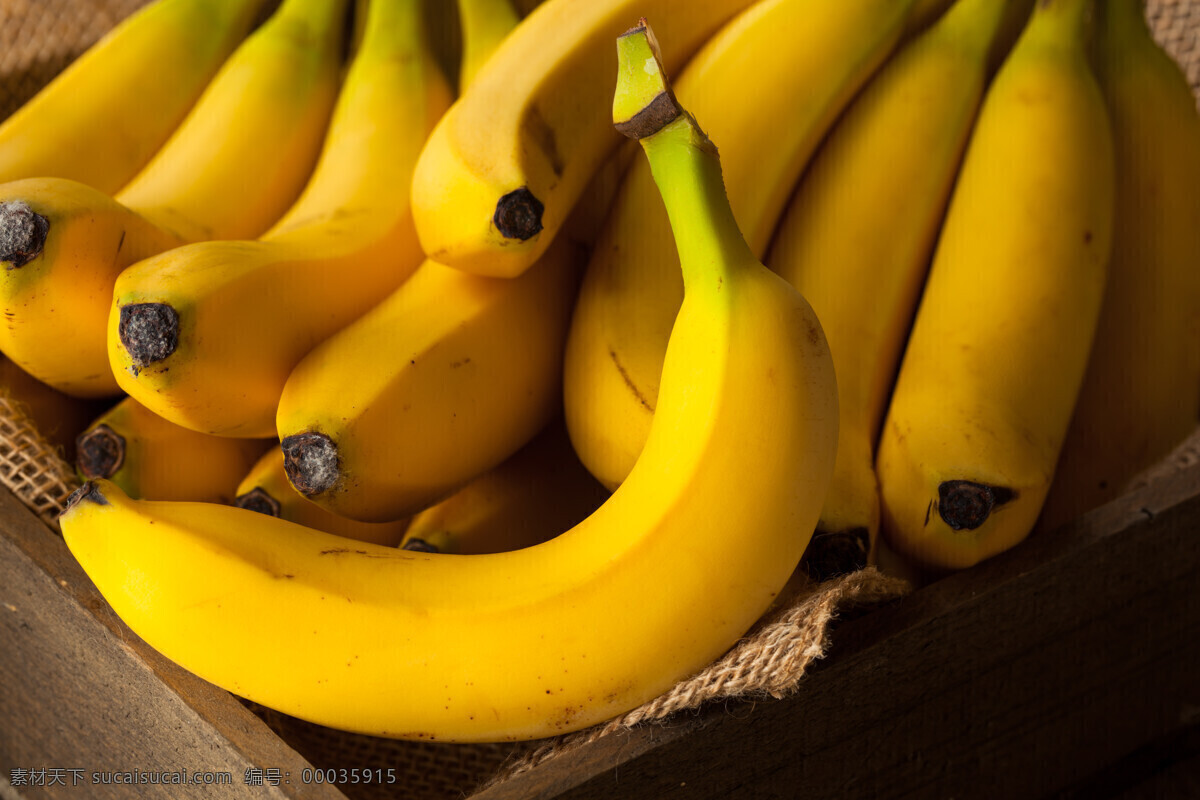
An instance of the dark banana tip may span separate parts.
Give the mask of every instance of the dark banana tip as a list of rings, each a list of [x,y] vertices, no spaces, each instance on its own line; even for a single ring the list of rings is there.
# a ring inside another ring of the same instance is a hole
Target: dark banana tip
[[[838,576],[852,573],[865,568],[867,564],[870,541],[868,529],[864,527],[856,527],[851,529],[835,531],[816,530],[806,550],[801,562],[811,579],[820,582]]]
[[[123,437],[106,424],[101,424],[81,434],[76,441],[76,465],[81,475],[87,479],[110,478],[122,467],[126,451],[126,441]]]
[[[335,486],[339,477],[337,446],[330,437],[318,432],[310,431],[284,437],[281,442],[285,471],[291,483],[298,491],[307,496],[316,495]]]
[[[43,251],[49,228],[49,220],[38,214],[24,201],[15,200],[0,203],[0,262],[7,262],[7,269],[20,268],[40,255]]]
[[[90,502],[100,505],[108,505],[109,501],[103,495],[98,486],[94,481],[88,480],[68,496],[64,504],[64,508],[60,515],[65,514],[82,502]]]
[[[164,303],[137,303],[121,306],[119,314],[118,333],[120,341],[135,366],[141,368],[163,360],[170,356],[178,346],[179,332],[179,315],[173,307]]]
[[[523,241],[530,239],[542,230],[543,203],[525,186],[503,195],[497,203],[493,221],[501,235],[507,238]]]
[[[974,530],[983,525],[996,507],[1008,502],[1016,496],[1016,492],[1009,488],[964,480],[949,480],[941,483],[938,488],[938,513],[946,524],[954,530]]]
[[[412,551],[421,552],[436,553],[440,552],[438,547],[420,538],[414,537],[409,539],[402,544],[401,549]]]
[[[277,517],[281,516],[281,507],[279,501],[260,487],[255,488],[236,497],[233,504],[240,508],[257,512],[270,516]]]

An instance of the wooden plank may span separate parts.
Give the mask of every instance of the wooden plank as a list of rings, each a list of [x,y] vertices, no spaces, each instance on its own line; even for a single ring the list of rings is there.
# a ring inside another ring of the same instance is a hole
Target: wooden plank
[[[797,694],[788,700],[730,704],[658,726],[639,728],[545,762],[537,769],[476,795],[474,800],[625,797],[632,798],[775,798],[1042,797],[1076,785],[1143,746],[1196,721],[1200,695],[1200,464],[1095,511],[1067,529],[1033,538],[1003,556],[936,582],[890,606],[841,624],[834,632],[833,656],[808,675]]]
[[[327,784],[305,784],[303,772],[309,765],[233,696],[181,669],[153,650],[117,619],[57,535],[45,527],[10,494],[0,490],[0,676],[0,771],[9,779],[15,770],[51,770],[44,780],[62,779],[63,785],[34,787],[13,782],[21,797],[54,798],[241,798],[252,792],[256,797],[346,800],[343,794]],[[92,773],[184,772],[193,780],[213,780],[228,773],[229,783],[201,785],[104,785],[109,776]],[[247,786],[247,770],[279,770],[280,785]]]

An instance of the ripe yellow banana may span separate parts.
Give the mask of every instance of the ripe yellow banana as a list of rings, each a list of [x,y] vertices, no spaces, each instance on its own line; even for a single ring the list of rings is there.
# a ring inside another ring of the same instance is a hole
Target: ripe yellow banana
[[[497,467],[473,480],[449,498],[415,515],[400,545],[406,549],[459,554],[495,553],[527,547],[547,540],[578,524],[602,504],[609,494],[580,463],[571,446],[563,421],[559,417],[524,447]]]
[[[430,129],[451,102],[451,91],[424,44],[420,0],[392,0],[370,3],[363,41],[352,63],[331,122],[326,147],[302,196],[274,227],[257,241],[207,241],[176,248],[128,267],[115,282],[107,325],[108,359],[119,386],[163,417],[198,431],[222,435],[274,436],[277,404],[289,373],[311,348],[358,317],[403,282],[422,261],[406,191],[397,190],[410,182],[413,166]]]
[[[1195,428],[1200,407],[1200,121],[1194,96],[1180,68],[1152,38],[1139,0],[1108,0],[1099,4],[1094,61],[1112,120],[1116,155],[1117,195],[1116,227],[1106,295],[1087,372],[1041,520],[1041,527],[1053,528],[1116,497],[1137,473],[1160,459]]]
[[[277,220],[303,187],[323,138],[340,76],[340,53],[345,0],[285,0],[278,10],[235,51],[166,145],[115,199],[83,184],[65,179],[43,178],[0,184],[0,259],[12,263],[0,285],[0,304],[16,323],[4,327],[0,348],[34,376],[70,394],[113,395],[120,390],[109,366],[104,337],[115,277],[133,262],[196,239],[256,237]]]
[[[31,177],[62,177],[82,182],[110,195],[123,187],[149,160],[175,130],[225,59],[245,36],[268,0],[157,0],[132,13],[72,63],[0,125],[0,183]]]
[[[435,261],[479,275],[512,277],[527,269],[547,248],[593,174],[621,142],[604,111],[614,88],[615,56],[610,42],[640,14],[658,19],[667,47],[664,55],[669,68],[679,67],[719,26],[754,0],[550,0],[538,6],[513,32],[433,132],[417,166],[412,189],[416,224],[425,253]]]
[[[459,94],[464,93],[491,56],[517,25],[520,19],[510,0],[457,0],[462,40],[462,52],[458,80]]]
[[[269,440],[219,437],[193,432],[165,420],[128,396],[101,415],[77,438],[75,465],[82,480],[107,478],[132,497],[154,500],[232,502],[239,481],[270,444]]]
[[[334,514],[307,500],[290,485],[284,467],[283,455],[279,446],[273,446],[253,465],[237,486],[234,504],[240,508],[251,510],[350,539],[386,546],[397,546],[401,541],[410,522],[406,519],[377,523],[364,523]]]
[[[865,567],[877,539],[879,524],[878,488],[874,470],[874,447],[892,383],[952,187],[988,78],[987,62],[1010,0],[958,0],[945,16],[899,51],[851,104],[813,160],[785,212],[765,263],[797,288],[813,306],[827,335],[837,372],[840,410],[839,447],[833,481],[805,562],[817,578]]]
[[[660,408],[642,457],[624,485],[582,523],[548,542],[507,553],[467,556],[416,552],[361,544],[225,505],[132,501],[107,481],[92,482],[76,493],[59,522],[70,550],[120,617],[150,645],[208,681],[274,709],[331,727],[398,738],[451,741],[494,741],[541,737],[589,726],[651,699],[722,654],[761,616],[793,572],[815,523],[834,462],[838,408],[831,359],[812,309],[792,287],[762,266],[744,243],[725,198],[715,149],[685,112],[656,131],[639,129],[679,238],[687,289],[665,362]],[[657,66],[644,27],[620,39],[621,63]],[[660,67],[636,88],[645,103],[667,91]],[[616,100],[635,80],[625,71]]]
[[[535,436],[561,406],[561,360],[570,311],[583,261],[574,241],[562,235],[534,267],[518,278],[489,278],[470,274],[427,260],[408,281],[362,317],[320,344],[295,367],[279,397],[276,425],[292,484],[310,499],[336,513],[368,522],[405,517],[449,496],[461,486],[500,463]]]
[[[1101,303],[1113,228],[1114,183],[1113,148],[1105,104],[1084,53],[1087,0],[1041,0],[986,95],[960,174],[897,379],[877,455],[884,535],[899,553],[938,568],[964,568],[1012,546],[1029,534],[1041,508],[1080,388]]]
[[[808,159],[839,113],[882,62],[899,37],[910,0],[763,0],[723,28],[686,67],[676,87],[680,101],[706,122],[707,132],[720,149],[726,186],[737,220],[755,254],[762,257],[777,221]],[[671,327],[684,293],[669,223],[646,162],[638,161],[626,173],[588,265],[571,326],[564,368],[564,398],[569,432],[582,461],[606,487],[615,488],[628,473],[645,441],[657,402],[662,363]],[[761,89],[746,91],[747,74]]]

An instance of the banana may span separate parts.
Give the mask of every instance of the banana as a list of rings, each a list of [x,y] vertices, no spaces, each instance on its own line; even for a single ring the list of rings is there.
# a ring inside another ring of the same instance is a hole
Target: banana
[[[278,445],[270,448],[250,469],[237,486],[234,502],[236,506],[293,522],[303,526],[359,541],[386,546],[396,546],[402,541],[409,523],[408,519],[377,523],[364,523],[334,514],[307,500],[290,485],[284,469],[283,454]]]
[[[496,466],[534,437],[561,406],[561,358],[570,311],[583,261],[576,244],[565,235],[524,275],[513,279],[476,276],[427,260],[408,281],[366,314],[313,349],[293,370],[277,403],[276,430],[283,447],[289,477],[300,492],[330,511],[367,522],[405,517],[447,497],[469,481]]]
[[[449,498],[416,514],[408,527],[401,546],[407,549],[460,554],[496,553],[530,546],[547,540],[576,525],[602,504],[609,494],[584,468],[573,451],[561,416],[551,423],[528,444],[497,467],[473,480]]]
[[[4,320],[0,328],[0,351],[35,378],[68,395],[93,398],[119,395],[120,388],[108,364],[107,350],[102,334],[107,322],[114,282],[120,271],[135,261],[184,243],[181,238],[156,226],[103,193],[84,184],[63,179],[31,178],[0,185],[0,289]]]
[[[73,463],[75,458],[75,439],[91,422],[111,404],[105,400],[87,400],[67,395],[37,380],[23,370],[10,359],[0,355],[0,389],[10,402],[16,403],[39,434],[58,451],[67,463]]]
[[[962,155],[988,80],[988,60],[1007,10],[1016,5],[1006,0],[960,0],[923,35],[906,44],[851,104],[809,166],[785,212],[765,263],[797,288],[815,308],[828,339],[837,372],[840,410],[839,447],[833,481],[805,562],[817,578],[863,568],[874,552],[879,526],[878,488],[874,470],[874,447],[896,369]]]
[[[1051,529],[1118,496],[1136,474],[1168,454],[1196,426],[1200,397],[1200,124],[1195,98],[1180,68],[1153,40],[1138,0],[1109,0],[1099,4],[1094,59],[1113,123],[1117,173],[1117,226],[1105,299],[1086,376],[1039,525]]]
[[[98,417],[77,439],[75,465],[82,480],[101,478],[110,480],[130,496],[144,499],[181,501],[232,502],[239,481],[269,445],[270,441],[211,436],[194,432],[165,420],[128,396]]]
[[[107,322],[107,360],[121,388],[168,420],[201,432],[231,436],[274,437],[276,408],[289,373],[311,348],[358,317],[408,278],[424,259],[414,230],[407,192],[396,190],[410,183],[413,165],[433,124],[451,103],[451,91],[423,42],[421,0],[392,0],[370,3],[363,41],[346,76],[321,157],[304,192],[282,218],[257,241],[207,241],[176,248],[130,266],[116,280]]]
[[[40,178],[0,184],[0,260],[11,264],[0,284],[0,302],[10,323],[0,336],[0,349],[35,377],[67,393],[92,396],[115,395],[120,389],[110,367],[104,338],[116,275],[136,261],[198,239],[256,237],[277,220],[303,187],[323,138],[339,80],[341,35],[345,0],[288,0],[233,53],[169,141],[135,179],[113,198],[70,179]]]
[[[614,86],[615,58],[610,41],[640,14],[659,18],[668,47],[664,54],[670,68],[680,66],[721,24],[754,2],[749,0],[547,0],[521,22],[435,129],[417,165],[412,188],[415,221],[425,253],[435,261],[479,275],[513,277],[530,267],[547,248],[594,172],[621,142],[603,112]]]
[[[738,221],[753,251],[762,258],[777,221],[807,161],[840,112],[884,60],[899,38],[910,0],[763,0],[722,29],[687,66],[676,87],[681,102],[708,123],[708,133],[721,151],[726,187]],[[571,438],[584,464],[607,488],[614,489],[628,473],[646,439],[657,402],[664,352],[684,292],[668,221],[647,165],[640,160],[627,171],[588,265],[571,325],[564,367],[564,401]],[[745,82],[751,73],[762,90],[746,91]]]
[[[424,553],[360,544],[231,506],[131,500],[108,481],[92,481],[75,494],[60,521],[66,544],[117,614],[152,647],[216,685],[282,712],[335,728],[395,738],[466,742],[539,738],[589,726],[649,700],[718,657],[753,624],[789,580],[811,533],[833,467],[838,407],[831,359],[813,311],[794,289],[759,263],[741,238],[723,191],[717,152],[684,112],[658,130],[637,129],[657,175],[680,242],[687,289],[665,362],[661,404],[643,455],[625,483],[584,522],[549,541],[516,551],[472,556]],[[670,97],[644,27],[620,38],[621,64],[656,68],[636,89],[647,104],[660,93]],[[623,69],[613,110],[631,105],[619,101],[637,75]]]
[[[462,49],[461,62],[458,79],[459,93],[464,93],[491,56],[521,20],[510,0],[456,0],[461,27]]]
[[[1041,508],[1080,388],[1100,308],[1112,238],[1114,199],[1113,145],[1104,100],[1085,56],[1085,21],[1089,0],[1041,0],[987,93],[968,148],[900,368],[878,448],[877,469],[881,492],[883,533],[897,552],[934,568],[964,568],[1015,545],[1030,532]]]
[[[266,0],[155,0],[125,18],[0,125],[0,183],[32,177],[61,177],[79,181],[109,195],[121,189],[149,160],[175,130],[223,62],[246,35],[266,4]]]

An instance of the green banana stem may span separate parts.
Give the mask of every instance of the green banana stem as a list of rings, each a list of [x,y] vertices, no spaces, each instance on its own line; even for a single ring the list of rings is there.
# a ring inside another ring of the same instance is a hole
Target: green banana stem
[[[667,211],[680,259],[686,294],[705,288],[718,292],[730,268],[743,263],[757,263],[737,224],[726,194],[717,148],[673,96],[650,26],[644,21],[618,39],[618,76],[614,102],[614,122],[623,133],[640,141]]]
[[[967,50],[974,52],[991,47],[1009,6],[1009,0],[958,0],[930,30],[930,34],[961,45]]]
[[[1132,48],[1140,47],[1142,43],[1153,42],[1145,15],[1142,0],[1105,0],[1097,5],[1097,35],[1095,39],[1095,49],[1101,55],[1096,60],[1098,70],[1120,69]]]
[[[1085,39],[1085,30],[1088,14],[1092,6],[1092,0],[1038,0],[1022,38],[1042,41],[1056,48],[1059,43],[1067,41],[1082,43]]]
[[[423,47],[423,20],[421,0],[376,0],[368,5],[359,53],[356,57],[391,58],[403,59],[420,53]]]
[[[341,28],[346,22],[346,0],[283,0],[267,24],[293,25],[300,31],[323,32]]]

